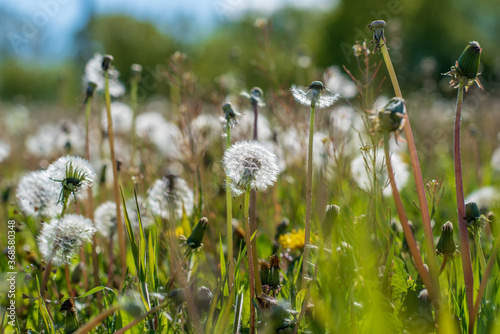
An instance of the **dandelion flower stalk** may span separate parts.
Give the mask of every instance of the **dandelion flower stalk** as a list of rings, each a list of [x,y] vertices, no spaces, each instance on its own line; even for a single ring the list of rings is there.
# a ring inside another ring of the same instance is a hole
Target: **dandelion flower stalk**
[[[141,80],[142,65],[137,64],[133,64],[131,67],[132,74],[131,83],[131,106],[133,114],[132,117],[132,127],[130,132],[131,134],[131,155],[130,159],[131,159],[130,165],[134,167],[135,153],[137,142],[136,138],[135,119],[137,114],[138,90],[138,84]]]
[[[121,218],[120,193],[119,194],[118,176],[117,163],[114,146],[114,139],[113,124],[111,114],[111,99],[109,91],[109,75],[108,70],[111,66],[111,62],[113,61],[113,57],[109,55],[104,56],[102,65],[105,76],[105,98],[106,108],[108,137],[110,148],[111,159],[113,175],[113,181],[114,195],[116,206],[117,228],[118,238],[120,249],[120,256],[122,272],[124,275],[126,271],[126,246],[123,222]]]
[[[433,235],[424,184],[417,152],[414,140],[408,113],[404,114],[405,123],[404,130],[415,180],[416,187],[423,227],[424,231],[427,256],[429,267],[430,276],[434,285],[435,297],[440,300],[439,275],[434,243],[433,239]],[[374,41],[380,49],[390,77],[396,96],[396,97],[403,98],[402,94],[386,44],[384,33],[385,21],[378,20],[369,25],[369,28],[374,31]]]
[[[226,216],[227,238],[227,245],[228,267],[228,285],[230,289],[233,285],[234,275],[234,256],[232,218],[232,205],[231,184],[231,180],[229,176],[226,176]],[[237,116],[232,108],[231,104],[225,103],[222,108],[225,114],[226,124],[225,128],[226,132],[226,150],[231,146],[231,123],[236,116]]]
[[[97,86],[94,82],[89,82],[87,86],[86,95],[85,102],[84,100],[86,110],[85,115],[85,120],[86,142],[85,151],[86,159],[90,161],[90,143],[89,126],[91,109],[92,103],[92,99]],[[95,233],[93,237],[92,248],[91,252],[92,254],[92,259],[94,282],[96,286],[100,284],[99,275],[99,267],[97,251],[96,252],[97,240]],[[87,191],[88,191],[88,195],[87,210],[89,218],[94,222],[94,201],[92,193],[92,187],[89,187]],[[97,294],[100,301],[101,294]]]
[[[243,218],[245,226],[245,236],[247,248],[248,263],[249,271],[250,298],[250,333],[253,334],[255,331],[255,308],[252,301],[255,296],[255,285],[256,283],[255,276],[256,278],[255,271],[253,260],[251,233],[249,218],[249,203],[251,190],[249,183],[245,192],[244,203],[244,216]]]
[[[473,331],[475,319],[474,304],[473,298],[474,292],[474,279],[469,244],[465,202],[464,197],[461,157],[461,115],[463,100],[464,90],[467,91],[470,86],[475,83],[482,88],[478,78],[479,74],[480,56],[482,50],[477,42],[470,42],[464,50],[450,71],[444,74],[451,77],[450,86],[458,88],[456,110],[456,114],[454,128],[454,141],[455,179],[458,219],[460,242],[460,250],[465,284],[466,298],[469,315],[469,332]]]
[[[313,81],[307,88],[293,85],[290,90],[296,101],[302,104],[310,107],[310,115],[308,147],[307,168],[306,193],[306,205],[305,228],[305,238],[303,256],[303,261],[301,285],[301,289],[306,288],[306,283],[305,279],[307,271],[309,251],[311,223],[312,201],[312,193],[313,171],[312,167],[313,159],[313,150],[314,128],[315,112],[316,108],[326,108],[331,106],[338,99],[338,95],[333,93],[324,86],[322,82],[318,81]]]

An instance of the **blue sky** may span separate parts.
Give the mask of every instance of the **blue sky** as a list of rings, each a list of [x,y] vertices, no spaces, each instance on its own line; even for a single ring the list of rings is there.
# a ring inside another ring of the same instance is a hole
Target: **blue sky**
[[[12,53],[25,57],[58,59],[68,55],[68,46],[72,35],[82,27],[92,12],[97,15],[106,14],[126,14],[141,20],[147,20],[152,22],[161,30],[174,34],[178,33],[177,24],[180,18],[191,21],[189,35],[193,39],[205,36],[212,31],[218,24],[227,20],[236,19],[249,10],[257,11],[268,14],[282,7],[289,5],[305,8],[315,8],[320,10],[338,1],[334,0],[0,0],[0,12],[6,17],[0,17],[2,23],[1,35],[2,41]]]

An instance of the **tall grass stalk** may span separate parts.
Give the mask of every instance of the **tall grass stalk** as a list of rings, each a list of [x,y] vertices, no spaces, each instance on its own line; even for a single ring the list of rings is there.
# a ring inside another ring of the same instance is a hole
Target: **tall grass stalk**
[[[434,285],[433,288],[436,294],[433,296],[438,300],[440,299],[439,276],[439,272],[435,250],[433,235],[424,184],[421,171],[417,152],[414,140],[408,113],[404,113],[405,123],[404,130],[409,152],[413,173],[414,175],[420,211],[425,238],[425,242],[430,276]],[[385,39],[381,45],[381,50],[395,93],[397,97],[403,98],[390,56],[389,55]]]
[[[117,163],[114,146],[114,138],[113,125],[111,113],[111,99],[109,91],[109,75],[107,70],[105,70],[105,98],[107,119],[108,135],[113,175],[113,180],[114,196],[116,207],[116,221],[120,253],[120,258],[122,274],[120,277],[124,276],[127,270],[126,257],[126,250],[125,233],[121,213],[120,196],[118,180],[118,176]]]
[[[312,203],[312,185],[313,171],[312,167],[313,151],[314,124],[315,116],[315,107],[311,105],[310,116],[309,139],[308,146],[307,169],[306,192],[306,205],[305,228],[305,240],[304,244],[303,257],[301,283],[301,289],[304,289],[306,286],[306,277],[310,248],[309,250],[310,240],[311,219]]]
[[[473,292],[474,282],[472,265],[470,253],[468,233],[465,209],[461,157],[461,142],[460,138],[461,130],[461,115],[465,83],[466,79],[462,78],[459,84],[457,98],[456,113],[454,131],[454,156],[455,168],[454,166],[455,176],[456,192],[458,219],[460,242],[460,249],[465,286],[466,298],[469,315],[469,329],[472,329],[473,311]]]

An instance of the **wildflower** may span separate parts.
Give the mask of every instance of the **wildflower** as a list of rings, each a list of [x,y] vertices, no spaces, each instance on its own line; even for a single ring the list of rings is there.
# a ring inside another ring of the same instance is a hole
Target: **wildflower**
[[[481,52],[482,50],[478,42],[472,40],[466,47],[462,53],[459,58],[455,63],[455,65],[451,67],[450,71],[443,74],[451,77],[450,83],[450,87],[458,88],[461,81],[464,80],[465,86],[465,90],[467,91],[469,87],[475,83],[482,89],[483,88],[478,77],[480,75],[479,71],[480,61]]]
[[[30,216],[41,217],[53,217],[60,213],[62,208],[60,204],[56,204],[57,200],[48,186],[50,182],[47,171],[34,171],[23,176],[20,181],[17,188],[17,197],[19,205],[23,213]]]
[[[0,140],[0,162],[4,161],[10,154],[11,150],[11,147],[9,143],[5,142]]]
[[[331,91],[325,87],[321,81],[314,81],[307,87],[298,86],[292,85],[290,90],[293,96],[297,102],[306,106],[322,108],[326,108],[332,105],[339,99],[339,95],[335,94]]]
[[[248,138],[252,138],[254,126],[254,112],[244,112],[238,119],[238,126],[232,129],[231,130],[231,138],[238,140],[247,140]],[[257,120],[257,126],[259,134],[259,140],[264,141],[269,141],[273,139],[274,134],[270,124],[267,118],[264,115],[260,114]]]
[[[246,142],[239,142],[234,144],[224,153],[223,164],[226,174],[231,180],[231,187],[233,194],[237,196],[243,193],[247,187],[261,191],[274,184],[280,171],[277,162],[276,156],[270,152],[257,142],[248,141]]]
[[[239,119],[241,118],[241,114],[233,109],[231,103],[225,103],[222,107],[224,113],[225,129],[228,125],[231,128],[237,125],[238,125]]]
[[[131,107],[121,102],[111,102],[111,114],[113,126],[113,130],[115,133],[128,134],[132,126],[133,118],[133,112]],[[107,129],[108,125],[106,110],[104,107],[102,111],[101,124],[103,129]]]
[[[304,248],[305,234],[304,229],[300,229],[300,230],[293,229],[292,232],[281,234],[278,238],[278,242],[282,247],[284,249],[296,250],[300,250]],[[312,242],[312,237],[311,240]]]
[[[55,154],[66,154],[71,153],[78,154],[83,152],[85,140],[84,131],[80,125],[68,120],[63,120],[56,124],[48,123],[40,126],[35,134],[28,137],[26,141],[26,149],[32,154],[39,157],[49,157]]]
[[[104,76],[103,67],[102,69],[103,61],[103,56],[97,53],[88,61],[85,67],[85,74],[83,78],[84,86],[87,86],[87,82],[94,82],[97,86],[97,90],[100,91],[104,90],[105,83]],[[109,79],[109,91],[111,96],[118,97],[125,93],[125,87],[118,81],[119,73],[107,63],[107,68]]]
[[[54,218],[48,223],[43,224],[38,240],[38,245],[41,253],[44,259],[47,263],[52,262],[53,265],[58,266],[66,263],[69,264],[80,246],[85,242],[91,242],[95,230],[90,219],[74,214],[68,214],[59,219]]]
[[[344,282],[348,284],[352,284],[352,280],[355,274],[356,268],[354,253],[352,246],[345,242],[342,242],[340,246],[336,249],[339,256],[339,264],[340,274]]]
[[[95,179],[96,175],[92,166],[87,160],[74,156],[64,156],[52,163],[47,169],[48,176],[51,181],[49,185],[54,193],[59,193],[58,202],[65,204],[70,195],[73,195],[75,202],[78,194],[78,198],[85,198],[88,193],[84,190],[91,186]]]
[[[345,138],[348,133],[352,128],[355,115],[355,110],[351,107],[346,106],[342,106],[334,109],[330,114],[330,122],[334,130],[334,134],[338,133],[339,139]]]
[[[330,237],[331,235],[332,230],[337,219],[340,213],[341,208],[338,206],[333,204],[331,205],[327,205],[326,208],[326,213],[322,223],[322,230],[325,236],[326,237]]]
[[[358,94],[358,90],[356,86],[351,79],[343,74],[339,67],[335,66],[330,66],[326,71],[325,76],[328,80],[325,80],[325,86],[331,91],[339,92],[337,93],[347,99],[353,98]]]
[[[437,245],[436,247],[437,251],[438,254],[442,254],[446,256],[452,256],[454,253],[456,249],[453,237],[453,227],[452,223],[448,221],[448,222],[443,225],[441,229],[442,229],[441,235]]]
[[[165,157],[169,159],[180,159],[182,155],[181,145],[183,141],[182,131],[174,124],[165,120],[165,119],[159,112],[146,112],[137,116],[136,121],[136,132],[137,136],[154,145],[160,152]]]
[[[475,202],[470,202],[465,204],[465,211],[467,224],[469,224],[473,223],[482,217],[481,216],[478,206]]]
[[[370,47],[374,44],[375,44],[373,52],[377,52],[380,48],[381,47],[380,42],[385,42],[384,27],[386,26],[386,22],[382,20],[374,20],[368,27],[371,32],[373,29],[373,39],[371,43],[370,42]]]
[[[199,140],[202,147],[207,147],[212,144],[212,142],[220,138],[221,125],[219,119],[213,115],[205,114],[201,114],[192,120],[191,124],[191,128],[193,136]]]
[[[148,191],[147,201],[153,214],[160,216],[163,218],[169,218],[169,214],[175,214],[175,217],[181,217],[184,209],[187,215],[191,215],[193,209],[194,199],[193,193],[184,180],[174,175],[168,175],[161,179],[156,180],[153,185]]]
[[[241,93],[241,95],[249,99],[252,105],[253,106],[257,106],[261,107],[265,106],[265,104],[262,99],[263,95],[263,92],[261,88],[257,87],[253,87],[250,91],[250,93],[244,92]]]
[[[91,97],[92,99],[93,94],[97,87],[97,84],[93,82],[88,82],[87,85],[85,96],[84,104],[86,104]]]
[[[141,74],[143,70],[143,67],[139,64],[132,64],[131,67],[131,77],[135,80],[140,81],[141,79]]]

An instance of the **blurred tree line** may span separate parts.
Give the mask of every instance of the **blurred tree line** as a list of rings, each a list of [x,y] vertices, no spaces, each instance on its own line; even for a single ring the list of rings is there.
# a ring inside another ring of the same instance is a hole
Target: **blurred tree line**
[[[6,56],[0,65],[0,95],[3,100],[13,99],[21,95],[28,99],[72,102],[82,95],[81,79],[86,61],[96,52],[113,54],[121,80],[127,85],[130,77],[130,64],[141,63],[146,73],[156,81],[154,87],[149,83],[145,90],[149,94],[168,93],[169,86],[161,72],[166,68],[169,57],[178,50],[187,54],[193,71],[207,91],[224,83],[236,90],[259,86],[263,88],[287,89],[291,83],[306,84],[320,76],[324,69],[332,65],[354,68],[353,43],[372,38],[366,26],[374,19],[387,20],[386,34],[394,63],[404,89],[420,90],[430,77],[435,83],[435,90],[445,91],[440,74],[447,71],[470,40],[477,40],[484,50],[482,59],[485,89],[498,87],[495,83],[500,75],[500,38],[496,32],[500,31],[500,20],[495,19],[496,0],[440,0],[342,0],[330,11],[283,9],[264,19],[252,12],[238,20],[223,22],[217,30],[202,40],[186,42],[167,35],[152,24],[124,16],[107,16],[91,17],[86,25],[74,38],[78,56],[70,61],[48,67],[23,63],[22,59]]]

